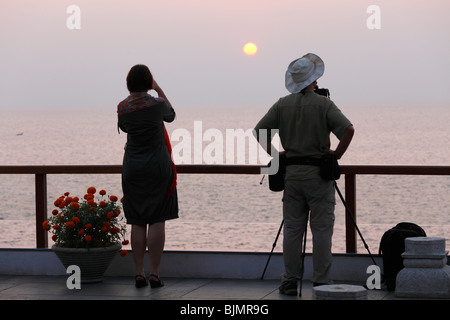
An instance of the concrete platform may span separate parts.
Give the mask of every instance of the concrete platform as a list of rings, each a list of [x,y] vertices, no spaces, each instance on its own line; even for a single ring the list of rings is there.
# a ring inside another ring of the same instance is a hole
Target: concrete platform
[[[276,311],[277,315],[289,311],[298,311],[298,305],[295,301],[313,301],[313,294],[311,278],[311,257],[307,256],[305,262],[306,268],[301,297],[281,295],[278,290],[279,284],[279,276],[282,270],[282,256],[274,253],[264,280],[260,280],[261,273],[267,260],[267,254],[196,252],[167,252],[164,258],[162,278],[165,283],[165,287],[154,289],[147,287],[137,289],[134,285],[134,267],[131,254],[124,257],[117,257],[106,273],[102,282],[93,284],[82,284],[80,289],[68,289],[66,282],[69,276],[51,250],[1,250],[0,252],[0,298],[6,306],[11,305],[6,301],[51,300],[70,300],[111,301],[117,300],[138,301],[145,301],[145,306],[163,307],[171,315],[180,314],[182,308],[188,305],[205,306],[203,305],[221,306],[225,304],[256,305],[266,305],[271,307],[271,315]],[[364,285],[367,278],[366,269],[371,262],[366,255],[338,255],[334,257],[334,284]],[[368,290],[367,301],[406,300],[410,299],[400,298],[382,288],[382,290]],[[322,312],[327,312],[335,308],[326,308]]]
[[[107,276],[101,283],[91,284],[82,284],[80,289],[68,289],[66,285],[67,276],[24,276],[0,275],[0,300],[7,300],[195,300],[257,300],[261,301],[286,300],[312,300],[312,281],[303,281],[302,297],[281,295],[278,291],[279,281],[275,280],[222,279],[207,279],[164,278],[165,286],[160,288],[153,289],[149,286],[137,289],[134,285],[134,277],[119,277]],[[393,293],[381,290],[368,290],[368,300],[391,300],[396,299]]]

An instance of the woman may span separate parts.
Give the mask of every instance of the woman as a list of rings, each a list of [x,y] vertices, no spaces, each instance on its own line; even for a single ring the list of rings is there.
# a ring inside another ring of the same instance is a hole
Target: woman
[[[127,133],[127,140],[123,162],[122,178],[123,200],[123,208],[127,223],[132,225],[131,232],[131,243],[136,269],[135,286],[140,287],[148,285],[144,269],[144,260],[146,248],[148,246],[150,261],[150,272],[149,281],[152,288],[164,286],[159,276],[159,268],[165,241],[165,220],[178,218],[178,203],[176,185],[176,169],[172,161],[170,143],[163,121],[172,122],[175,118],[175,113],[169,101],[160,87],[154,80],[148,67],[144,65],[134,65],[127,75],[127,85],[130,95],[118,105],[118,125],[121,130]],[[153,97],[147,93],[152,89],[157,92],[158,97]]]

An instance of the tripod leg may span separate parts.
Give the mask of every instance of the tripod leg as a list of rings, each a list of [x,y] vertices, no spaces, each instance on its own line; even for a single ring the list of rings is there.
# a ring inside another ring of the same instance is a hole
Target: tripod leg
[[[363,243],[365,247],[368,252],[370,257],[375,265],[377,265],[370,251],[368,246],[363,237],[357,225],[352,213],[342,195],[337,185],[336,181],[334,181],[335,187],[341,200],[343,203],[345,208],[348,215],[351,219]]]
[[[308,223],[308,219],[305,224],[305,228],[303,238],[302,257],[302,264],[301,275],[299,291],[299,297],[303,296],[302,295],[302,289],[304,273],[305,268],[304,265],[306,247],[307,233]]]
[[[272,246],[272,249],[269,256],[267,261],[262,275],[260,279],[261,280],[263,280],[264,276],[270,260],[273,252],[275,248],[281,231],[284,223],[284,219],[283,219],[280,226],[276,237],[274,242]]]

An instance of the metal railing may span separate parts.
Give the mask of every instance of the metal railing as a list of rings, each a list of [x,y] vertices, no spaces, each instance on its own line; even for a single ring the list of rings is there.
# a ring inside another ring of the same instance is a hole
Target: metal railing
[[[48,233],[42,229],[42,224],[47,218],[47,175],[52,174],[121,174],[122,170],[122,165],[32,165],[28,166],[24,165],[9,165],[5,166],[0,166],[0,174],[31,174],[35,175],[36,236],[36,248],[48,248]],[[345,199],[349,208],[353,212],[353,217],[356,221],[357,216],[356,203],[356,175],[450,175],[450,166],[416,166],[404,165],[400,166],[392,165],[341,165],[341,171],[344,176],[345,184]],[[261,174],[261,170],[265,166],[257,165],[177,165],[177,172],[180,174],[253,174],[257,175]],[[346,215],[345,225],[346,229],[346,253],[357,253],[356,236],[356,230],[354,222]]]

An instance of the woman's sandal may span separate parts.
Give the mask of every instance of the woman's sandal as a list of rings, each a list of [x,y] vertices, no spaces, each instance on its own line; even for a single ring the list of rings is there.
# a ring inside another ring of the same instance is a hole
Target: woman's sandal
[[[140,275],[136,275],[135,278],[135,286],[138,288],[140,288],[148,285],[147,281],[145,277],[146,276]]]
[[[149,276],[149,280],[151,288],[156,288],[164,286],[164,282],[156,275],[154,274],[150,274]],[[152,279],[153,278],[155,279]]]

